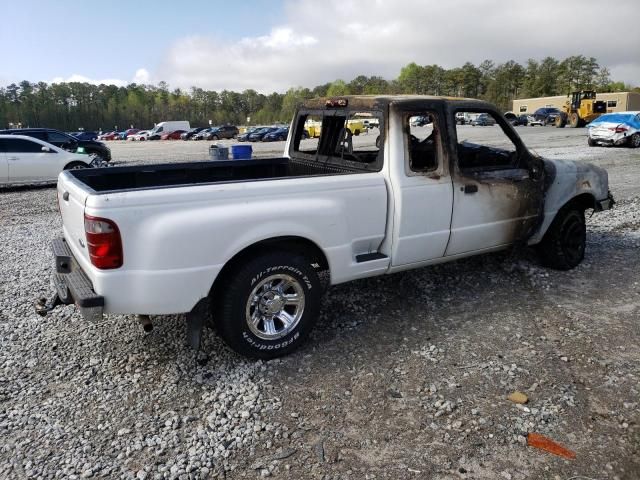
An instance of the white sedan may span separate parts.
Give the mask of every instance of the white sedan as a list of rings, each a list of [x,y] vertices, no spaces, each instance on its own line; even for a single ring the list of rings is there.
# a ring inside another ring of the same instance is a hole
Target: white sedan
[[[62,170],[91,167],[95,157],[85,154],[73,153],[66,151],[46,142],[32,137],[21,135],[0,135],[0,185],[17,184],[27,184],[51,182],[55,181]]]
[[[146,130],[137,133],[133,135],[128,136],[126,140],[135,141],[143,141],[147,140],[150,134],[150,131]]]
[[[596,146],[600,145],[609,146],[618,146],[625,145],[632,148],[640,148],[640,112],[636,111],[627,111],[604,114],[592,121],[587,127],[589,131],[588,142],[589,146]]]

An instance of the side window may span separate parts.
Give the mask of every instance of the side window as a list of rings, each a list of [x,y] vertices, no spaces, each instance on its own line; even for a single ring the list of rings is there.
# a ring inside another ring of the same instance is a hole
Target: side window
[[[72,139],[67,136],[57,132],[49,132],[48,135],[48,139],[49,143],[58,144],[64,144],[73,141],[73,139]]]
[[[516,167],[518,156],[516,146],[503,130],[491,112],[463,112],[473,119],[470,125],[456,125],[458,166],[463,170],[495,170]]]
[[[438,168],[439,160],[440,137],[435,115],[428,112],[422,112],[405,116],[405,131],[407,134],[408,156],[410,170],[417,173],[434,171]]]
[[[42,153],[42,145],[36,142],[31,141],[23,139],[15,138],[17,139],[5,139],[5,148],[7,153]]]
[[[521,105],[519,108],[519,112],[522,113],[528,112],[527,111],[527,105]]]
[[[47,133],[43,131],[38,131],[34,132],[26,133],[25,135],[35,138],[39,139],[40,140],[47,141]]]

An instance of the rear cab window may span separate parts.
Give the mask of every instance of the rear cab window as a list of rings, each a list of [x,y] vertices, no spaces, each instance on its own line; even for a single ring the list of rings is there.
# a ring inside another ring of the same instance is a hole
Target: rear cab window
[[[381,110],[349,108],[329,108],[314,110],[299,110],[294,125],[294,132],[290,148],[290,158],[332,164],[338,166],[345,166],[365,171],[380,171],[383,163],[382,138],[384,116]]]

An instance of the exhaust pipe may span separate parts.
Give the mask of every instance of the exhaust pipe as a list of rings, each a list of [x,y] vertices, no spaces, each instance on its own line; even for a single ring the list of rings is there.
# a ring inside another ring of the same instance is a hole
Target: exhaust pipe
[[[144,332],[149,333],[153,330],[153,325],[152,323],[149,315],[137,315],[138,320],[142,326],[144,331]]]

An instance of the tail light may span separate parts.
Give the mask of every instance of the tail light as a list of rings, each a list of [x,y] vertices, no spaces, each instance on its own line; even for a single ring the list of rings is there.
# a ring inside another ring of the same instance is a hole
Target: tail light
[[[119,230],[114,221],[108,219],[95,217],[85,214],[85,230],[87,241],[87,245],[91,262],[96,268],[103,269],[113,269],[121,267],[123,263],[123,257],[122,244]]]
[[[628,131],[628,129],[627,127],[623,127],[620,126],[616,127],[612,127],[608,129],[617,133],[622,133]]]

